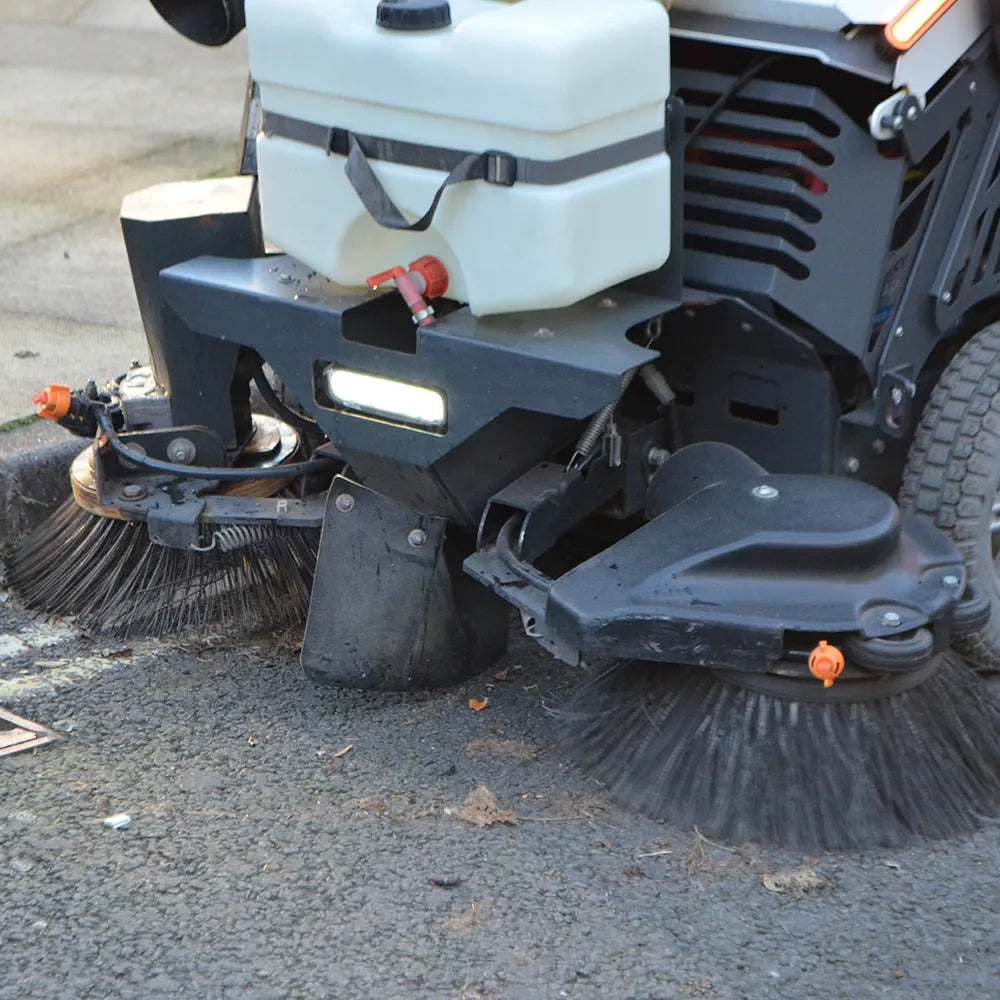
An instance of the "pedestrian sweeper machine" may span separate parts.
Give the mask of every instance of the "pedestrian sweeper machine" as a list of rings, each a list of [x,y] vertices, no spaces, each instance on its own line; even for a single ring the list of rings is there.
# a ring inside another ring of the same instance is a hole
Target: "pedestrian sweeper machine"
[[[13,579],[29,604],[106,632],[144,634],[223,621],[257,627],[306,618],[301,660],[310,677],[329,684],[395,690],[452,683],[486,668],[504,651],[512,605],[527,634],[570,666],[592,665],[578,698],[560,710],[570,751],[624,804],[725,838],[823,847],[866,845],[961,832],[1000,812],[1000,715],[981,673],[1000,667],[1000,326],[1000,86],[994,5],[981,0],[351,0],[153,0],[162,16],[196,42],[222,45],[247,26],[251,75],[238,177],[160,186],[126,198],[121,220],[151,357],[107,384],[39,393],[41,412],[93,441],[71,468],[72,499],[13,556]]]

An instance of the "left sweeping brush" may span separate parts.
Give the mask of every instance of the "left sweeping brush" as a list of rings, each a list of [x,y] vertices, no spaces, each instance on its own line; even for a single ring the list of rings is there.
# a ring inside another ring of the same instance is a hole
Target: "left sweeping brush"
[[[10,580],[30,609],[68,617],[87,630],[120,636],[159,635],[211,627],[223,630],[278,627],[304,620],[307,613],[319,545],[322,499],[307,505],[290,491],[308,475],[329,471],[329,459],[296,460],[303,450],[303,438],[289,422],[255,412],[249,422],[250,429],[234,465],[220,466],[226,451],[216,448],[214,464],[194,465],[199,450],[212,458],[212,441],[197,428],[118,437],[112,396],[97,394],[92,385],[81,393],[45,393],[35,397],[43,412],[78,433],[93,434],[97,443],[80,453],[70,469],[71,498],[25,540],[9,559]],[[185,459],[183,466],[169,459],[171,455]]]
[[[11,581],[31,609],[72,617],[82,628],[124,637],[132,635],[165,635],[194,628],[279,627],[305,619],[319,544],[319,530],[264,526],[221,528],[210,551],[185,551],[152,543],[144,523],[114,519],[91,513],[70,498],[16,550],[10,565]]]

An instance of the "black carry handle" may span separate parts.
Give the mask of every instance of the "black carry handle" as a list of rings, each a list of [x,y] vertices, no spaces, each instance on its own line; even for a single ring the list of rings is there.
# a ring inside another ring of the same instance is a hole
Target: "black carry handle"
[[[484,180],[490,183],[512,186],[516,178],[516,159],[508,154],[495,152],[464,155],[450,171],[436,192],[429,208],[417,221],[410,223],[395,204],[374,172],[357,136],[348,131],[345,173],[356,193],[374,221],[383,227],[403,231],[423,232],[430,226],[445,190],[451,185],[471,180]]]

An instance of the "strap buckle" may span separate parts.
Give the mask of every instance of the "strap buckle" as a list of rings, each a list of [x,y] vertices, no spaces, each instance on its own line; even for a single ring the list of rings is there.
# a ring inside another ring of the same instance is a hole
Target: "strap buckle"
[[[484,153],[484,168],[483,179],[488,183],[508,187],[513,186],[517,180],[518,164],[517,158],[510,154],[500,151],[491,150]]]
[[[347,157],[349,150],[348,137],[349,133],[347,129],[338,127],[331,127],[327,132],[326,144],[325,144],[327,156],[334,154]]]

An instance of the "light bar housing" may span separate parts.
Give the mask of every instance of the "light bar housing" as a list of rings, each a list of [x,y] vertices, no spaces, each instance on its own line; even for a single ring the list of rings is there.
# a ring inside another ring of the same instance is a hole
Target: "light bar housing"
[[[423,430],[443,433],[447,424],[447,404],[444,394],[437,390],[352,370],[328,364],[322,371],[325,391],[334,406],[357,415],[379,419]]]
[[[885,37],[890,46],[898,52],[908,51],[941,17],[957,0],[913,0],[885,27]]]

